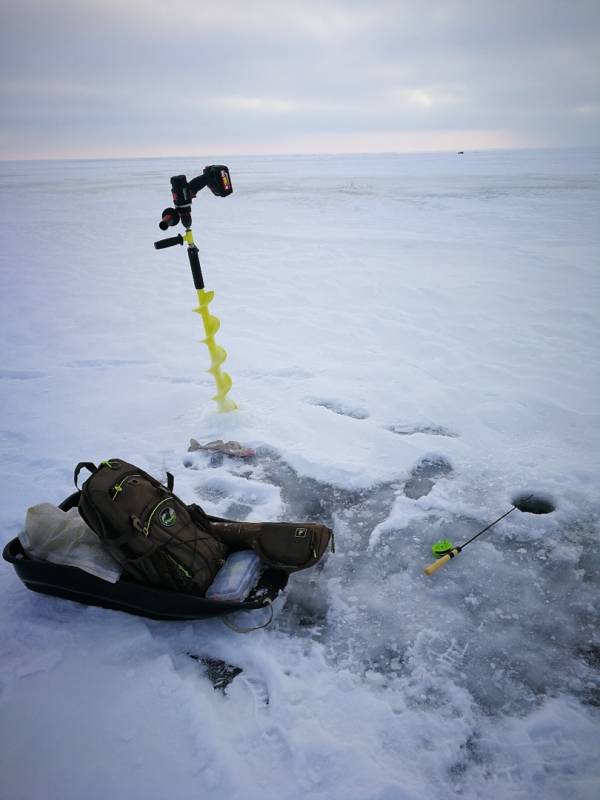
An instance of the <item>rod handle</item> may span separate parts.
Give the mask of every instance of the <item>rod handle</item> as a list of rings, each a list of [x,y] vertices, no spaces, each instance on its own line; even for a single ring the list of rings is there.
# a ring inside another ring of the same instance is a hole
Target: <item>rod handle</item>
[[[453,548],[450,552],[438,559],[436,561],[424,568],[424,571],[426,575],[430,576],[438,570],[445,564],[460,553],[460,548]]]

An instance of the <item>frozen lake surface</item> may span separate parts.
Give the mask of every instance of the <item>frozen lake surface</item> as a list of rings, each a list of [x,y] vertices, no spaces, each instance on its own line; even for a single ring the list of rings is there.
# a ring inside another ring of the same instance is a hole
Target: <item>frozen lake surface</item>
[[[272,628],[240,637],[217,621],[163,624],[30,593],[4,561],[0,569],[2,775],[7,800],[118,800],[142,794],[149,800],[204,798],[231,800],[441,800],[457,798],[588,800],[599,797],[599,465],[600,150],[452,154],[106,161],[1,163],[2,260],[0,461],[3,542],[19,534],[27,506],[68,496],[76,462],[121,456],[158,476],[173,472],[177,494],[215,514],[250,520],[321,520],[335,527],[337,552],[316,568],[293,576]],[[213,390],[184,249],[153,251],[161,210],[170,203],[169,176],[225,161],[231,170],[235,194],[223,200],[203,192],[194,203],[194,229],[216,316],[239,411],[218,416],[210,399]],[[547,500],[556,510],[542,515],[516,511],[430,579],[422,574],[436,538],[463,542],[529,492]],[[258,450],[253,462],[186,450],[190,440],[234,439]]]

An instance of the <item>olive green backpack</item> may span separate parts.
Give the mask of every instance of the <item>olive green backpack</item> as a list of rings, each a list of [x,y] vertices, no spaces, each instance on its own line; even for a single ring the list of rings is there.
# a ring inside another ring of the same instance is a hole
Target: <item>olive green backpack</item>
[[[75,484],[81,469],[85,468],[93,474],[82,486],[78,507],[82,518],[99,537],[103,545],[123,568],[124,572],[139,582],[183,592],[203,595],[227,556],[228,547],[212,535],[210,520],[199,506],[186,504],[173,494],[173,477],[167,472],[167,485],[162,484],[140,468],[121,459],[109,459],[98,466],[83,461],[75,468]]]

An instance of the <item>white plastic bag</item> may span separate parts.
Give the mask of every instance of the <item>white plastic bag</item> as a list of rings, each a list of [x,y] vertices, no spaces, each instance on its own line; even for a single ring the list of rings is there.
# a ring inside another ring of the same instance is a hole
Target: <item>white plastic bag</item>
[[[54,563],[76,567],[111,583],[116,583],[121,576],[121,567],[103,548],[98,538],[82,519],[76,507],[66,512],[49,503],[41,503],[28,509],[25,524],[25,530],[18,536],[26,552],[36,558]]]

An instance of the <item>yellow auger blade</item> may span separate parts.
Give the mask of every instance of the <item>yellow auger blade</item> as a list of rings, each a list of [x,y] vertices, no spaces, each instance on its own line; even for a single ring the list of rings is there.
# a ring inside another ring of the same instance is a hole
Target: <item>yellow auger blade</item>
[[[214,291],[197,290],[198,298],[198,307],[193,310],[200,315],[203,322],[205,337],[202,341],[207,345],[211,361],[208,371],[214,376],[217,392],[212,398],[217,404],[219,412],[228,412],[236,409],[237,405],[232,399],[227,397],[233,383],[229,374],[221,371],[221,364],[226,360],[227,356],[225,349],[216,343],[214,337],[220,327],[220,320],[210,313],[208,306],[214,297]]]
[[[208,371],[213,372],[219,369],[220,365],[226,360],[227,354],[224,348],[216,344],[213,338],[201,340],[206,344],[211,358],[211,365]]]
[[[217,404],[220,412],[227,412],[237,409],[236,403],[230,398],[226,396],[232,386],[232,380],[230,374],[221,371],[216,379],[218,391],[212,398]]]

